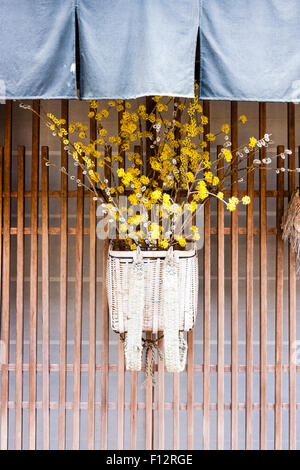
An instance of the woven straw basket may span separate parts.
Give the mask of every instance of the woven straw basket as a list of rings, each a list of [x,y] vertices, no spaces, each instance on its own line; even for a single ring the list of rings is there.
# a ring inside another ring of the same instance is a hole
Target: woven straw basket
[[[162,330],[164,339],[164,355],[166,367],[169,372],[179,372],[185,369],[187,345],[182,333],[191,329],[194,325],[197,312],[198,282],[198,262],[195,250],[185,251],[173,251],[172,247],[169,251],[142,252],[139,248],[134,252],[109,251],[107,270],[107,290],[112,329],[117,333],[124,334],[125,348],[125,358],[127,370],[141,370],[143,350],[146,346],[146,369],[147,371],[149,345],[142,338],[142,331],[156,333]],[[153,340],[149,347],[155,346]],[[153,371],[151,364],[149,369]],[[159,348],[157,352],[161,355]]]
[[[111,319],[111,325],[113,330],[118,333],[123,333],[127,331],[127,321],[130,269],[134,260],[134,252],[124,251],[114,251],[110,250],[108,255],[107,272],[107,291],[109,308]],[[143,331],[156,333],[165,329],[165,323],[163,313],[162,304],[163,268],[167,252],[163,251],[155,251],[151,252],[142,252],[142,259],[144,271],[144,294]],[[187,251],[179,251],[175,252],[178,260],[177,267],[178,289],[179,293],[180,331],[187,331],[193,328],[197,313],[198,283],[198,261],[195,249]]]

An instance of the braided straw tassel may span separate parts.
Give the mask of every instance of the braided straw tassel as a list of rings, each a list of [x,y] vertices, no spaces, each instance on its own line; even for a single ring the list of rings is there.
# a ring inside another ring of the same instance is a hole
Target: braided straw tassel
[[[164,354],[166,367],[168,372],[180,372],[184,370],[186,359],[187,346],[183,336],[179,333],[180,327],[179,296],[178,267],[179,261],[172,248],[169,251],[164,263],[163,270],[163,287],[162,285],[164,324]]]
[[[127,332],[125,336],[125,355],[126,369],[129,370],[140,371],[142,364],[142,354],[143,350],[142,341],[143,317],[144,305],[144,290],[145,292],[144,269],[142,255],[140,250],[138,247],[134,261],[130,269],[129,276],[129,293],[128,304],[127,327]]]
[[[282,227],[283,233],[282,237],[284,241],[288,241],[291,245],[292,250],[295,252],[297,261],[300,262],[300,205],[299,188],[293,195],[287,207],[283,217],[282,223]],[[298,270],[299,273],[300,266]]]

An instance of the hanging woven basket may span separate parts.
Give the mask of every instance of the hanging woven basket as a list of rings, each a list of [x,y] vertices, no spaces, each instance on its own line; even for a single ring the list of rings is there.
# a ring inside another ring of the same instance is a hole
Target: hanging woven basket
[[[138,249],[134,252],[124,251],[114,251],[110,249],[108,254],[107,273],[107,291],[109,308],[112,329],[125,338],[125,360],[127,370],[141,370],[142,362],[143,343],[142,336],[143,332],[150,332],[154,333],[163,332],[164,342],[164,355],[166,367],[169,372],[180,372],[185,368],[187,346],[182,333],[193,328],[197,313],[198,285],[198,258],[195,250],[183,251],[161,251],[143,252]]]

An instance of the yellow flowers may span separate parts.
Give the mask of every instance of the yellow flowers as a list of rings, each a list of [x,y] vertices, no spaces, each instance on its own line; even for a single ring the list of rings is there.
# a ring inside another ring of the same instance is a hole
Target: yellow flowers
[[[95,109],[99,108],[98,107],[98,105],[97,101],[93,100],[91,101],[90,102],[90,108]]]
[[[213,176],[212,172],[208,171],[204,173],[204,177],[206,182],[211,183],[212,183],[213,177]]]
[[[206,137],[207,141],[214,141],[216,138],[215,134],[211,133],[208,133],[207,135],[206,133]]]
[[[226,161],[229,162],[232,160],[232,154],[230,150],[223,148],[222,151],[222,153]]]
[[[223,133],[228,134],[230,130],[230,128],[228,124],[223,124],[225,125],[222,125],[221,129]]]
[[[244,125],[247,121],[247,117],[244,115],[240,115],[239,117],[239,121],[241,121]]]
[[[163,193],[159,190],[156,190],[151,193],[151,201],[155,203],[161,198],[162,194]]]
[[[239,203],[240,202],[238,198],[234,197],[230,197],[227,204],[227,209],[230,211],[234,211]],[[251,201],[250,197],[248,196],[244,196],[241,200],[244,206],[245,205],[249,205]]]
[[[127,232],[127,228],[128,230],[127,224],[123,223],[121,224],[120,225],[120,231],[124,233]]]
[[[164,195],[163,193],[163,206],[166,207],[170,207],[171,205],[171,200],[170,195],[165,193]]]
[[[139,203],[139,198],[134,194],[132,194],[128,196],[128,198],[129,202],[133,205],[135,205]]]
[[[179,244],[181,247],[185,247],[186,245],[186,241],[183,237],[179,237],[177,238],[176,239],[176,240]]]
[[[189,172],[186,173],[186,177],[188,182],[193,182],[194,180],[194,175],[193,173],[189,171]]]
[[[152,168],[152,169],[157,171],[161,170],[162,167],[160,162],[158,162],[155,158],[151,158],[150,160],[150,164]]]
[[[245,206],[246,205],[250,204],[251,200],[249,196],[245,196],[242,198],[242,202]]]
[[[162,239],[164,240],[159,241],[159,246],[164,249],[167,249],[169,245],[168,241],[166,239]]]
[[[230,199],[229,197],[229,200],[227,204],[227,209],[232,212],[233,210],[234,212],[238,204],[239,200],[235,197],[231,197]]]
[[[142,175],[140,179],[141,183],[144,185],[148,185],[149,183],[149,178],[147,176],[143,175]]]
[[[91,179],[96,182],[100,182],[100,177],[99,173],[96,172],[92,170],[89,170],[89,174]]]
[[[160,235],[161,227],[156,223],[151,223],[150,227],[150,231],[152,240],[158,240]]]
[[[192,203],[187,203],[185,204],[185,208],[192,213],[194,213],[196,211],[197,207],[197,205],[195,201],[190,202]]]
[[[125,175],[125,171],[124,168],[119,168],[117,171],[117,173],[119,177],[123,177]]]
[[[95,120],[87,126],[80,121],[67,125],[65,120],[48,113],[46,122],[53,134],[58,136],[74,160],[76,166],[82,166],[84,177],[82,182],[71,177],[78,184],[84,183],[84,190],[98,191],[112,220],[118,223],[118,230],[128,249],[135,250],[139,246],[166,250],[172,246],[186,247],[187,241],[198,241],[201,237],[196,223],[198,210],[210,196],[222,201],[229,211],[234,211],[239,204],[248,205],[251,199],[247,195],[241,198],[232,197],[226,198],[224,177],[219,179],[220,164],[222,159],[223,174],[231,179],[232,170],[231,163],[234,157],[237,167],[250,150],[257,151],[257,140],[251,136],[247,145],[232,150],[229,137],[230,125],[225,123],[216,132],[208,132],[209,119],[204,114],[196,93],[195,99],[186,102],[177,98],[173,103],[170,97],[154,96],[152,106],[142,104],[133,107],[130,101],[119,99],[108,101],[104,109],[97,100],[90,100],[87,118]],[[91,142],[89,129],[91,125],[97,128],[97,138]],[[189,225],[180,232],[174,229],[182,219],[182,224],[188,219]],[[115,126],[103,124],[110,115],[116,118]],[[244,124],[248,121],[245,115],[241,115],[238,120]],[[222,145],[221,153],[216,157],[216,146]],[[215,141],[216,145],[212,145],[212,152],[208,151],[209,143]],[[119,129],[114,135],[110,128]]]
[[[203,200],[208,196],[208,192],[206,184],[204,180],[200,180],[197,185],[196,188],[198,191],[199,198]]]
[[[100,113],[103,117],[107,118],[109,115],[109,111],[105,109],[103,109]]]
[[[193,238],[191,238],[195,241],[198,241],[200,239],[200,235],[198,231],[198,227],[194,226],[192,226],[191,229],[192,232],[194,232]]]
[[[121,127],[121,131],[124,135],[129,134],[129,135],[133,133],[137,130],[137,127],[135,123],[130,121],[123,121]]]
[[[161,103],[158,103],[156,107],[156,108],[158,111],[159,112],[166,111],[168,110],[168,106]]]

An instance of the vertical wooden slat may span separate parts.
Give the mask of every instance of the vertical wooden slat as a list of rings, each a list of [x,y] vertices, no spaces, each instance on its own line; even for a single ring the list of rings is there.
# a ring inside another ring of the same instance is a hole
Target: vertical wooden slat
[[[89,350],[88,393],[88,449],[93,451],[95,443],[95,381],[96,359],[96,202],[93,200],[94,194],[90,192],[90,232],[89,236],[90,240],[89,251],[89,329]],[[96,138],[96,122],[95,118],[90,118],[90,139],[92,143]]]
[[[149,376],[146,381],[146,395],[145,399],[146,405],[146,413],[145,420],[146,418],[145,439],[145,449],[149,450],[153,448],[154,438],[154,422],[153,399],[153,392],[152,381]],[[145,168],[147,173],[150,169],[150,157],[152,153],[151,146],[151,142],[148,138],[146,141],[146,157]],[[155,107],[155,103],[150,95],[146,99],[146,111],[149,115],[153,112]],[[146,131],[151,133],[151,125],[150,121],[146,121]],[[151,333],[147,333],[146,336],[147,339],[153,339]],[[149,362],[152,357],[152,350],[149,353]]]
[[[131,393],[130,412],[131,410],[130,417],[130,448],[133,450],[137,449],[136,448],[137,432],[137,392],[138,376],[136,371],[131,372]]]
[[[150,139],[146,139],[146,158],[145,167],[147,175],[149,171],[151,171],[150,161],[150,157],[153,151],[152,151],[151,147],[152,143],[151,143]],[[153,101],[153,97],[151,96],[147,96],[146,99],[146,112],[148,115],[152,114],[156,114],[155,111],[155,107],[156,103]],[[147,120],[146,123],[146,131],[154,133],[153,132],[152,126],[151,122]]]
[[[265,165],[261,163],[260,174],[260,449],[264,450],[267,446],[267,218],[266,195],[266,172]],[[266,103],[259,103],[259,139],[263,138],[266,132]],[[263,146],[260,150],[260,161],[266,157],[266,147]]]
[[[72,438],[73,444],[73,450],[78,450],[80,446],[80,402],[81,380],[81,340],[82,318],[82,280],[83,258],[83,208],[84,198],[83,187],[81,186],[77,188],[77,201],[76,224],[76,261],[75,284],[75,314],[74,337],[74,352],[73,391],[73,434]],[[78,166],[77,178],[82,181],[83,177],[81,166]]]
[[[221,451],[224,447],[224,308],[225,304],[224,285],[224,203],[218,199],[218,319],[217,332],[218,354],[218,362],[217,371],[218,375],[217,394],[217,410],[218,414],[217,427],[217,448]],[[218,176],[221,182],[224,176],[224,159],[220,158],[218,165]],[[221,151],[221,147],[218,145],[218,156]],[[222,191],[222,186],[220,188]]]
[[[210,249],[211,249],[210,232],[210,201],[207,199],[204,209],[204,274],[203,272],[204,280],[204,308],[203,351],[204,362],[203,381],[203,449],[206,450],[210,448],[210,330],[211,286]],[[203,107],[204,115],[209,118],[209,102],[205,101]]]
[[[30,325],[29,366],[29,449],[34,450],[36,446],[36,372],[37,350],[37,319],[38,297],[38,237],[37,233],[38,223],[38,183],[39,161],[39,119],[37,115],[33,113],[32,122],[32,161],[31,184],[31,236],[30,281]],[[33,107],[36,112],[39,112],[39,101],[33,101]]]
[[[187,332],[187,343],[188,347],[187,356],[187,449],[192,450],[194,449],[194,329]],[[204,115],[207,111],[207,117],[209,117],[209,106],[206,104],[204,108]],[[176,132],[176,138],[180,140],[180,133],[179,128]],[[177,120],[181,116],[177,110]],[[178,150],[179,157],[180,159],[180,147]],[[209,129],[206,130],[209,132]]]
[[[43,396],[42,400],[43,414],[43,449],[45,450],[49,449],[50,441],[50,397],[49,356],[49,325],[50,327],[49,318],[49,248],[48,229],[49,225],[48,218],[49,214],[48,207],[48,168],[45,164],[44,158],[48,160],[48,147],[42,147],[42,173],[41,177],[42,201],[42,365]]]
[[[232,212],[231,221],[231,449],[235,451],[238,447],[238,253],[239,255],[238,245],[239,241],[238,236],[238,209]],[[231,102],[231,135],[232,147],[234,150],[238,148],[238,102]],[[237,168],[237,162],[234,158],[232,165],[233,174],[232,175],[232,196],[237,197],[238,193]]]
[[[2,275],[3,255],[2,249],[3,243],[3,235],[2,231],[3,223],[3,157],[4,151],[3,147],[0,147],[0,302],[1,304],[2,286]]]
[[[253,234],[254,192],[254,172],[252,171],[248,173],[247,184],[247,192],[251,200],[250,204],[247,207],[247,224],[246,247],[246,449],[250,450],[252,448],[253,434],[252,414],[253,397],[253,393],[252,389],[253,385]],[[248,167],[252,166],[254,157],[250,152],[248,159]]]
[[[165,429],[164,410],[164,359],[158,356],[158,413],[158,449],[163,450],[164,448]],[[164,348],[164,342],[162,338],[164,332],[160,331],[162,332],[158,332],[158,336],[162,339],[159,340],[159,347],[163,354]]]
[[[295,254],[289,244],[289,273],[288,277],[289,281],[289,447],[292,451],[296,449],[296,365],[293,359],[295,340],[296,342],[296,263]],[[288,148],[292,151],[292,155],[289,155],[289,169],[294,170],[295,168],[295,105],[292,103],[288,103]],[[289,172],[289,197],[291,197],[295,190],[295,172]]]
[[[12,104],[9,100],[5,106],[4,144],[4,184],[3,223],[3,254],[2,291],[6,295],[2,295],[2,310],[1,329],[2,351],[2,364],[1,387],[1,449],[4,450],[8,448],[8,409],[9,377],[8,367],[9,357],[9,338],[10,316],[10,201],[11,179],[11,150],[12,128]]]
[[[300,146],[298,146],[298,159],[297,166],[299,169],[300,165]],[[298,185],[300,188],[300,173],[298,173]]]
[[[174,373],[173,378],[173,447],[175,450],[179,449],[180,445],[180,426],[179,413],[180,391],[180,374],[178,373]]]
[[[192,450],[194,447],[194,330],[192,330],[187,333],[188,348],[187,357],[187,448]]]
[[[180,416],[179,412],[180,394],[180,373],[174,373],[173,376],[173,447],[175,450],[180,448]],[[181,122],[181,110],[177,108],[180,104],[180,100],[178,97],[174,102],[174,106],[176,103],[176,111],[175,118],[177,122]],[[180,130],[177,126],[174,133],[176,141],[180,139]],[[190,408],[188,404],[187,418],[189,422],[190,419]],[[188,403],[190,402],[189,391],[190,383],[188,378]],[[180,154],[180,146],[177,150],[177,158]],[[189,361],[187,361],[187,373],[189,373]],[[187,431],[189,428],[189,424],[187,424]],[[188,343],[190,341],[188,336]],[[189,442],[189,436],[188,439]]]
[[[109,240],[105,239],[102,244],[103,254],[103,263],[102,270],[103,274],[102,285],[102,362],[101,385],[101,449],[107,449],[108,404],[108,376],[109,372],[108,368],[109,364],[109,321],[108,302],[106,288],[106,281],[107,259],[109,247]],[[106,166],[105,172],[106,176],[110,183],[111,176]],[[111,148],[106,149],[106,155],[110,157],[112,153]],[[106,228],[108,231],[108,226]]]
[[[61,173],[61,223],[60,254],[60,354],[59,385],[59,393],[58,444],[60,450],[65,449],[66,437],[66,412],[65,408],[66,396],[66,352],[67,330],[67,268],[68,246],[68,239],[67,235],[68,221],[67,222],[68,204],[67,194],[68,188],[68,179],[66,173]],[[66,128],[68,125],[68,101],[62,99],[61,104],[61,116],[66,122]],[[68,170],[68,154],[62,143],[61,150],[61,166]]]
[[[146,388],[145,395],[145,450],[152,450],[153,436],[152,434],[153,430],[153,394],[152,379],[150,375],[146,378],[145,387]],[[152,339],[152,333],[146,333],[146,339]],[[152,359],[152,351],[149,351],[148,359],[150,363]]]
[[[67,333],[67,286],[68,268],[67,264],[68,256],[68,237],[67,233],[68,229],[68,178],[66,174],[62,172],[61,174],[60,229],[60,309],[59,358],[60,363],[59,372],[59,402],[58,425],[58,446],[59,450],[65,449],[66,441],[66,409],[65,405],[66,401],[66,355]],[[68,126],[68,100],[61,100],[61,116],[66,122],[66,129]],[[68,169],[68,154],[62,142],[61,149],[61,167]]]
[[[101,449],[103,450],[107,449],[108,415],[108,378],[109,370],[108,372],[109,360],[109,319],[108,304],[106,290],[106,285],[105,281],[106,277],[106,267],[109,244],[109,240],[104,240],[102,245],[103,253],[103,266],[102,270],[103,274],[102,297],[102,362],[101,385]]]
[[[117,449],[122,451],[124,443],[124,393],[125,389],[124,382],[124,344],[119,337],[118,346],[118,383],[117,406],[117,411],[118,415],[117,426]]]
[[[153,392],[152,381],[151,377],[147,377],[145,385],[146,390],[145,395],[145,408],[146,406],[145,415],[145,449],[150,451],[153,447],[154,433],[154,424],[153,401]],[[151,143],[148,138],[146,141],[146,157],[145,168],[147,173],[150,168],[150,164],[149,164],[151,153],[151,149],[150,147]],[[153,110],[155,105],[153,101],[151,95],[146,98],[146,110],[147,114],[151,114]],[[146,121],[146,131],[151,131],[151,125],[149,121]],[[146,339],[152,339],[152,333],[146,333]],[[151,361],[152,359],[152,351],[149,352],[148,360]]]
[[[17,272],[16,301],[16,387],[15,394],[16,398],[15,421],[15,450],[22,450],[22,437],[23,425],[22,421],[23,415],[22,410],[23,388],[23,339],[24,289],[24,169],[25,147],[18,147],[18,173],[17,202],[17,263],[18,267]]]
[[[124,394],[125,386],[124,382],[125,378],[124,369],[125,369],[124,350],[124,344],[119,335],[118,346],[118,386],[117,409],[117,449],[122,450],[124,445]],[[125,166],[125,153],[121,145],[119,148],[119,155],[123,158],[119,164],[120,168]],[[118,131],[120,135],[121,129],[121,122],[123,114],[123,111],[118,113]],[[125,106],[125,100],[124,103]]]
[[[277,226],[276,249],[276,310],[275,333],[275,427],[274,431],[275,439],[275,449],[281,449],[282,437],[282,351],[283,329],[283,245],[281,229],[281,223],[283,214],[284,202],[284,198],[283,194],[284,188],[284,174],[280,172],[277,179],[277,188],[278,192],[277,201]],[[283,166],[283,162],[279,155],[277,165],[279,169]],[[277,151],[278,154],[284,151],[283,146],[278,146]]]
[[[131,374],[131,392],[130,415],[130,447],[132,450],[136,449],[137,431],[137,394],[138,374],[135,370]],[[141,155],[142,150],[140,145],[136,145],[134,148],[134,153],[137,153]],[[139,169],[142,169],[141,165]]]
[[[16,387],[15,394],[16,398],[15,421],[15,449],[18,450],[22,449],[22,437],[23,425],[22,421],[23,415],[22,410],[23,388],[23,319],[24,309],[23,305],[24,299],[24,169],[25,147],[18,147],[18,173],[17,202],[17,263],[18,267],[17,272],[16,301]]]

